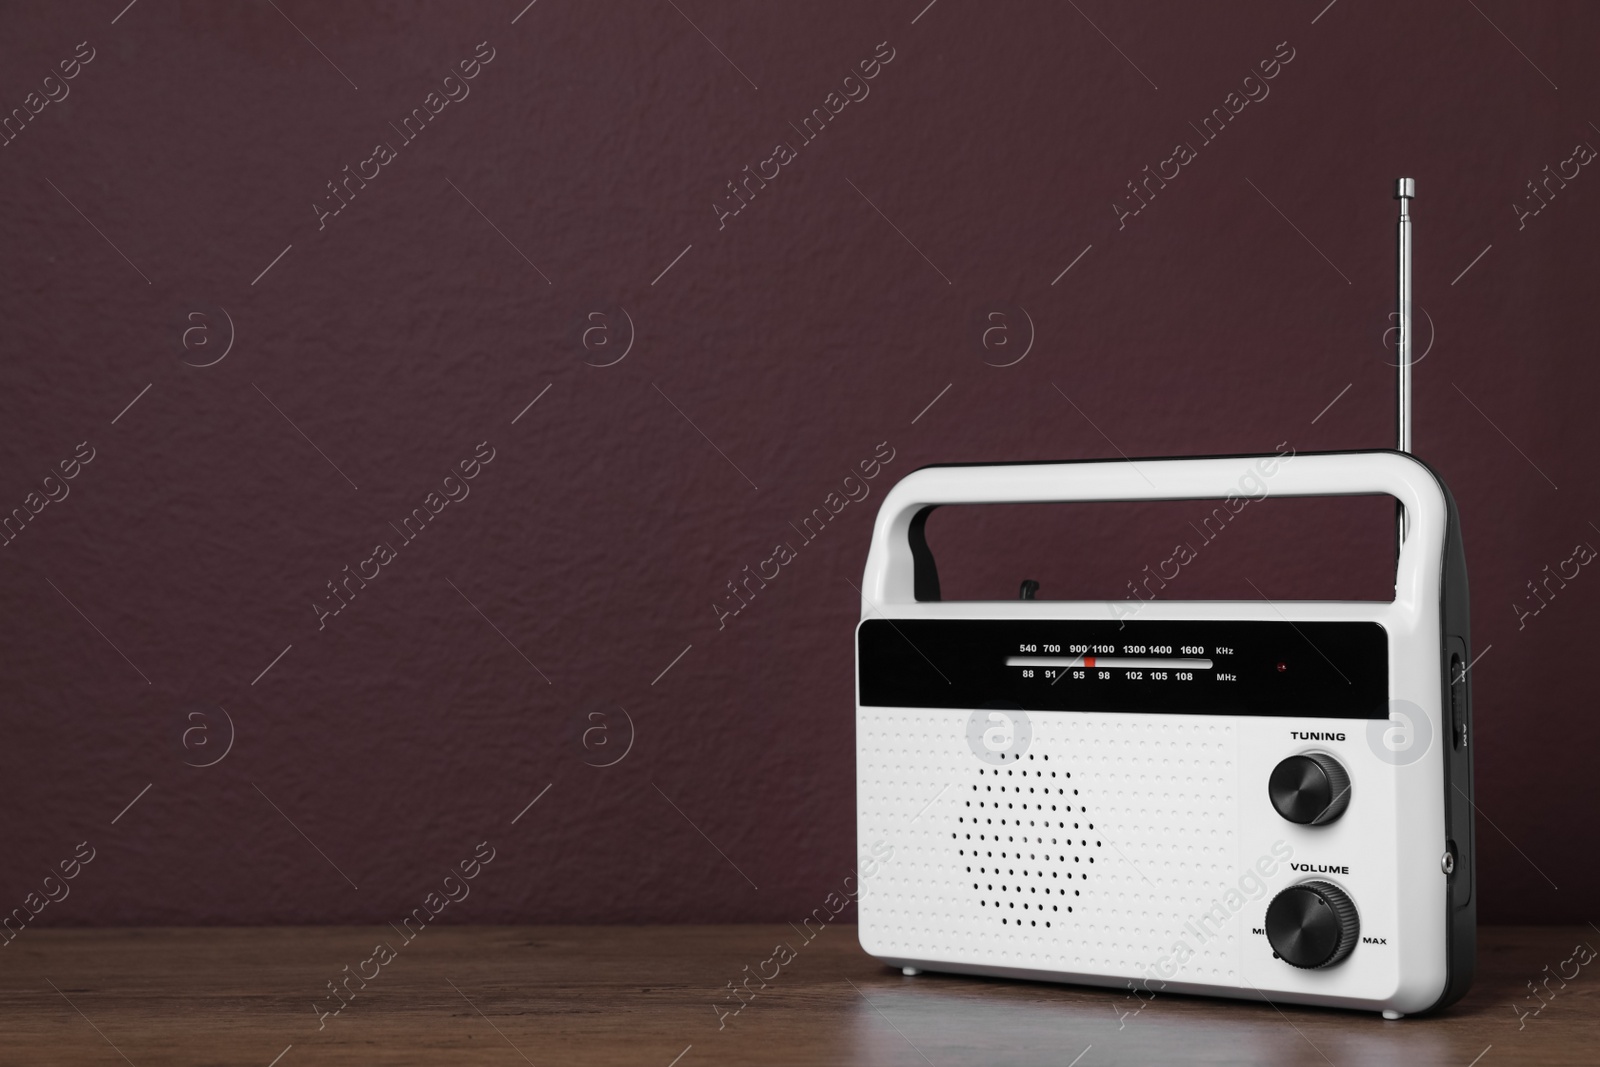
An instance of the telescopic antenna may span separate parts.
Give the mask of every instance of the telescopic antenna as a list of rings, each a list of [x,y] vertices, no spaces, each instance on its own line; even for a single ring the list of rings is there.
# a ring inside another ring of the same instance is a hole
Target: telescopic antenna
[[[1398,331],[1397,447],[1400,452],[1412,452],[1411,413],[1413,335],[1412,326],[1412,246],[1410,202],[1416,195],[1414,178],[1401,178],[1396,181],[1395,199],[1399,200],[1397,281]]]
[[[1396,180],[1395,197],[1400,204],[1397,228],[1397,302],[1398,322],[1397,345],[1397,447],[1400,452],[1412,453],[1411,413],[1413,334],[1412,269],[1412,244],[1410,202],[1416,195],[1415,182],[1413,178],[1400,178]],[[1397,542],[1402,545],[1407,535],[1407,518],[1403,506],[1397,505]]]

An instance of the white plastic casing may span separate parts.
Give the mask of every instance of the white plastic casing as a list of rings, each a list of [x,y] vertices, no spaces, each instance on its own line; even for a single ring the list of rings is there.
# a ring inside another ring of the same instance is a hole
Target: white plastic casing
[[[978,759],[968,742],[969,709],[856,707],[860,941],[865,951],[895,966],[1159,990],[1245,997],[1410,1013],[1436,1004],[1447,981],[1447,887],[1440,860],[1446,837],[1441,746],[1450,744],[1441,705],[1441,571],[1448,507],[1429,469],[1400,453],[1338,454],[924,468],[898,483],[880,506],[864,577],[862,619],[1115,619],[1124,602],[917,602],[908,537],[913,516],[930,504],[1220,498],[1264,482],[1277,497],[1389,493],[1403,504],[1410,529],[1400,552],[1394,602],[1146,601],[1138,619],[1378,622],[1388,636],[1390,705],[1424,721],[1098,712],[1027,712],[1032,736],[1026,756],[1001,770]],[[1262,930],[1267,903],[1283,887],[1315,877],[1344,887],[1358,909],[1361,939],[1347,960],[1325,969],[1301,970],[1276,959]],[[1353,786],[1347,812],[1328,826],[1301,826],[1282,819],[1268,801],[1267,778],[1281,758],[1303,751],[1328,751],[1347,769]],[[1000,811],[1007,841],[978,840],[974,818],[993,818]],[[1349,869],[1347,874],[1291,871],[1290,862]],[[1290,731],[1342,734],[1345,740],[1295,741]],[[1429,748],[1395,751],[1395,739]]]

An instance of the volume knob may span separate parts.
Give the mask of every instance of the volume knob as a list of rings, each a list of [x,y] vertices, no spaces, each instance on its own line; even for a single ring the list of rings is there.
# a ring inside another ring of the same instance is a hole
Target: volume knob
[[[1359,917],[1349,896],[1339,887],[1324,881],[1308,881],[1285,888],[1272,899],[1266,912],[1265,931],[1275,954],[1291,965],[1303,969],[1325,968],[1340,962],[1351,953],[1359,937]]]
[[[1322,825],[1338,819],[1347,808],[1350,797],[1350,776],[1336,759],[1323,753],[1307,753],[1289,757],[1278,764],[1270,776],[1268,785],[1271,802],[1280,815],[1291,822],[1306,825]]]

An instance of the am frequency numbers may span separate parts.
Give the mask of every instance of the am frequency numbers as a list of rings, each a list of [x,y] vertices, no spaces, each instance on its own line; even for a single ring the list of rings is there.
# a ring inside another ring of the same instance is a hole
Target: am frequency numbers
[[[1079,680],[1110,680],[1117,676],[1130,681],[1193,681],[1196,671],[1210,670],[1214,663],[1201,645],[1085,644],[1040,644],[1020,643],[1017,655],[1008,656],[1005,665],[1022,669],[1023,678],[1040,677],[1056,681],[1063,677]],[[1228,655],[1232,650],[1218,647],[1214,655]]]

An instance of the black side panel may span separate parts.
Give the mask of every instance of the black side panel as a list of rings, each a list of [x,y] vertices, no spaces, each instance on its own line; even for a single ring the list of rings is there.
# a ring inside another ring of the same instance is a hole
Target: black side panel
[[[1440,481],[1448,507],[1441,601],[1442,646],[1440,650],[1443,685],[1446,834],[1456,857],[1455,869],[1448,881],[1449,904],[1447,937],[1448,977],[1446,987],[1432,1010],[1442,1009],[1464,996],[1476,973],[1475,797],[1471,749],[1474,745],[1470,672],[1465,668],[1472,663],[1467,575],[1458,509],[1447,487]]]

